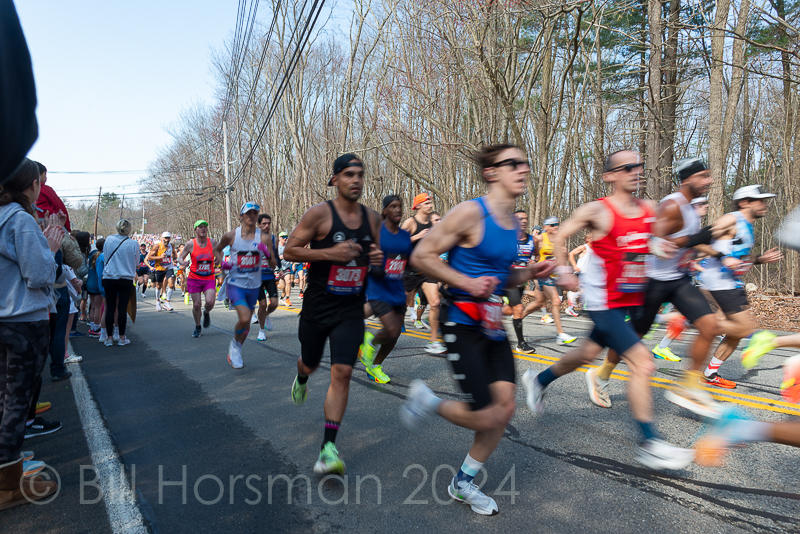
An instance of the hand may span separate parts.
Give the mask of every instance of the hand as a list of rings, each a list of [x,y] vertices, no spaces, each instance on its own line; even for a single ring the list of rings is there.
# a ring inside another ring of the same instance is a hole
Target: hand
[[[223,260],[222,264],[221,265],[221,269],[224,271],[229,271],[233,269],[233,264],[227,260]]]
[[[669,259],[673,257],[678,248],[674,243],[658,237],[652,236],[648,241],[648,246],[651,253],[660,258],[665,259]]]
[[[483,276],[476,278],[469,278],[467,283],[462,288],[475,298],[487,298],[494,294],[495,289],[499,283],[499,279],[492,276]]]
[[[54,254],[56,252],[60,249],[62,241],[66,232],[63,226],[48,226],[43,233],[47,240],[49,248]]]
[[[779,261],[782,259],[783,255],[779,249],[780,248],[776,247],[769,250],[763,254],[758,258],[758,263],[774,263]]]
[[[67,218],[67,215],[63,212],[59,211],[58,213],[53,215],[56,219],[57,220],[59,225],[64,226],[66,222]]]
[[[723,266],[732,271],[737,270],[742,263],[742,261],[736,258],[728,256],[723,258],[721,262]]]
[[[579,285],[577,276],[573,274],[565,274],[560,276],[556,281],[556,284],[563,288],[568,290],[573,291],[577,289]]]
[[[413,239],[411,239],[415,241],[420,240],[425,237],[430,230],[430,228],[427,228],[415,235]]]
[[[574,267],[574,274],[576,274],[580,273],[580,268],[576,267],[575,269]]]
[[[76,278],[76,279],[71,280],[71,282],[74,288],[79,292],[81,291],[82,283],[82,281]]]
[[[329,261],[341,263],[346,263],[355,259],[361,255],[362,249],[360,245],[352,242],[352,240],[347,240],[336,244],[332,247],[328,249],[328,257]]]
[[[383,263],[383,257],[384,259],[383,251],[378,248],[375,244],[370,244],[370,251],[368,254],[369,262],[373,265],[381,266]]]
[[[529,267],[530,271],[530,278],[544,278],[549,276],[554,270],[556,266],[555,261],[549,260],[544,261],[535,263]]]
[[[262,243],[259,243],[257,247],[259,251],[263,253],[267,258],[270,258],[270,253],[269,248],[266,244]]]

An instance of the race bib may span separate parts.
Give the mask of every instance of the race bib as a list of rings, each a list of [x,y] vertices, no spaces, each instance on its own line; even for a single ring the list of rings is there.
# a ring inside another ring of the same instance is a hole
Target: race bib
[[[256,272],[260,266],[260,262],[259,258],[260,254],[258,251],[249,251],[245,252],[238,252],[237,255],[236,266],[239,273],[249,273]]]
[[[196,274],[205,276],[212,274],[213,270],[213,260],[206,259],[198,260],[196,268]]]
[[[501,340],[506,338],[506,333],[502,321],[503,317],[502,310],[502,302],[497,296],[493,296],[487,301],[477,303],[480,316],[482,333],[488,338],[494,340]]]
[[[172,257],[169,256],[161,260],[161,265],[164,267],[168,267],[172,265]]]
[[[261,270],[264,271],[268,271],[270,270],[268,258],[264,255],[262,255],[261,258]]]
[[[644,291],[648,281],[646,274],[645,263],[646,253],[638,253],[626,252],[622,262],[622,267],[619,275],[616,281],[616,290],[623,293],[635,293]]]
[[[338,295],[353,295],[360,294],[363,288],[367,270],[367,266],[348,266],[332,265],[329,272],[329,277],[327,283],[327,292]]]
[[[402,280],[407,262],[407,255],[403,254],[399,254],[392,257],[387,257],[384,268],[385,272],[385,278],[391,280]]]
[[[691,249],[687,249],[681,256],[677,264],[677,270],[682,273],[687,274],[691,273],[692,267],[692,263],[695,257],[695,251]]]

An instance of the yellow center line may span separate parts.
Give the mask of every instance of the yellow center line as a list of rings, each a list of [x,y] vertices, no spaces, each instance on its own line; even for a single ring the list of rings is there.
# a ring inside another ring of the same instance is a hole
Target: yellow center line
[[[800,416],[800,405],[794,404],[776,399],[721,390],[716,388],[702,387],[700,388],[710,392],[712,397],[719,400],[763,410],[792,415]],[[530,355],[511,350],[515,358],[542,364],[549,365],[559,360],[561,358],[537,354]],[[674,389],[678,383],[669,379],[658,377],[651,377],[651,386],[663,389]],[[615,369],[612,373],[611,378],[627,382],[630,378],[630,372],[623,370]],[[406,336],[424,340],[429,339],[429,333],[407,332],[401,334]],[[578,370],[585,373],[591,368],[597,368],[597,365],[587,365],[579,368]],[[280,306],[279,309],[296,313],[300,313],[299,309]],[[368,325],[374,328],[381,328],[381,324],[374,321],[368,321]]]

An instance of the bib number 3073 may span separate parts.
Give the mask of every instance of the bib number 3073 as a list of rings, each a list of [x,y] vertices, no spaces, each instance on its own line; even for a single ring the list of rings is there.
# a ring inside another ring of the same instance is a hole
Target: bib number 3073
[[[329,276],[327,283],[327,292],[338,295],[351,295],[360,294],[363,288],[367,270],[367,266],[346,266],[332,265],[330,269]]]

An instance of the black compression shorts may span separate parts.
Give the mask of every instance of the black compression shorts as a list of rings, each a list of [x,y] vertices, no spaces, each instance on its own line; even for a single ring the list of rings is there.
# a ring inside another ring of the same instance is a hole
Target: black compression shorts
[[[510,345],[506,339],[495,341],[483,336],[478,327],[454,323],[443,323],[442,328],[448,351],[448,359],[453,367],[454,377],[467,397],[473,411],[482,409],[490,405],[492,401],[489,385],[496,382],[506,382],[515,383],[515,364]]]
[[[404,290],[408,293],[414,292],[418,291],[421,287],[423,283],[435,283],[428,279],[426,275],[421,273],[416,273],[407,271],[404,273],[403,280]]]
[[[710,293],[719,307],[726,316],[733,315],[745,311],[749,308],[749,304],[745,290],[742,288],[738,289],[710,291]]]
[[[301,358],[304,365],[313,369],[319,365],[323,355],[326,340],[330,339],[331,364],[342,364],[354,367],[359,349],[364,337],[365,326],[363,318],[353,318],[329,325],[325,325],[309,321],[301,316],[299,320],[298,337],[301,344]]]
[[[259,301],[264,300],[268,297],[271,298],[278,298],[278,294],[277,283],[273,278],[269,280],[262,280],[261,285],[259,289],[258,299]]]
[[[375,316],[382,317],[389,313],[394,312],[398,314],[402,317],[406,315],[407,308],[406,304],[395,306],[380,300],[373,299],[368,301],[369,304]]]
[[[525,290],[526,286],[521,286],[519,287],[510,288],[505,290],[505,295],[507,298],[511,307],[517,306],[522,304],[522,295]]]
[[[702,317],[713,313],[707,300],[698,288],[693,285],[689,277],[685,276],[676,280],[662,281],[650,279],[645,292],[645,302],[639,313],[633,318],[636,331],[641,336],[647,334],[662,304],[670,301],[675,307],[691,324]]]

